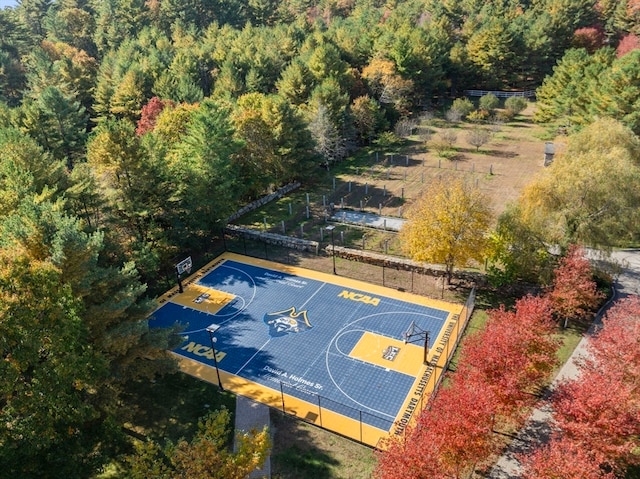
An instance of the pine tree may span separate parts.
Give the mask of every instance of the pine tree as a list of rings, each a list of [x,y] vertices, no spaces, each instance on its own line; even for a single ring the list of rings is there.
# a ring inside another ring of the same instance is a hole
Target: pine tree
[[[83,159],[85,151],[86,129],[88,119],[84,107],[77,101],[64,95],[59,88],[51,86],[44,89],[34,102],[25,102],[19,122],[23,129],[31,135],[46,151],[50,152],[54,160],[65,160],[69,170],[73,169],[74,164]]]

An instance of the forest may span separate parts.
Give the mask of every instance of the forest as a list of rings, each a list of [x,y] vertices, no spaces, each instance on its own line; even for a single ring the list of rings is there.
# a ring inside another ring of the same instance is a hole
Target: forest
[[[537,90],[536,120],[583,136],[572,145],[576,166],[610,164],[617,174],[600,165],[595,172],[605,178],[591,204],[571,196],[575,189],[558,187],[561,176],[546,178],[525,202],[507,211],[496,229],[494,254],[503,264],[502,281],[514,281],[535,270],[529,261],[539,253],[530,246],[547,241],[609,246],[640,239],[637,223],[640,116],[640,1],[634,0],[150,0],[19,0],[16,7],[0,9],[0,392],[0,477],[89,477],[122,451],[122,426],[131,412],[120,408],[128,383],[176,368],[166,350],[176,343],[175,331],[150,330],[145,320],[153,309],[158,277],[171,269],[177,258],[207,250],[237,208],[293,180],[313,185],[315,175],[388,134],[402,121],[418,118],[424,111],[440,111],[467,89]],[[609,118],[599,125],[611,132],[600,155],[588,149],[598,132],[588,125]],[[611,198],[602,221],[601,198],[611,193]],[[627,211],[624,222],[611,212]]]

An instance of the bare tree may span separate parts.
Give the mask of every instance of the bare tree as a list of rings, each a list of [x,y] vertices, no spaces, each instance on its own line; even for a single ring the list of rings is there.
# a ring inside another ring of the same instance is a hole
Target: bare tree
[[[328,110],[325,105],[320,105],[315,116],[308,126],[315,143],[315,150],[324,158],[324,165],[328,170],[330,165],[343,159],[347,154],[347,148],[346,139],[341,135],[329,116]]]
[[[410,136],[417,127],[417,122],[414,120],[405,117],[405,118],[400,119],[397,123],[395,127],[395,132],[398,137],[402,137],[406,138],[406,137]]]
[[[439,135],[441,139],[449,148],[453,148],[453,146],[457,140],[457,133],[455,130],[451,129],[444,129],[440,131]]]
[[[451,108],[445,113],[445,119],[449,122],[460,122],[462,118],[462,113],[461,111],[457,109]]]
[[[471,145],[476,147],[476,151],[479,151],[479,148],[485,144],[488,143],[491,137],[491,133],[487,130],[479,127],[475,127],[468,131],[466,137],[466,141]]]

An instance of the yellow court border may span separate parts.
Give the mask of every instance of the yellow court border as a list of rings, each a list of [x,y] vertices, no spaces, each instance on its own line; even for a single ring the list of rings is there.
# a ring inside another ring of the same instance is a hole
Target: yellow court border
[[[427,364],[409,365],[416,359],[422,364],[424,347],[367,332],[351,352],[352,357],[410,375],[417,376],[391,430],[385,431],[324,408],[319,404],[305,401],[281,391],[276,384],[271,388],[219,370],[220,378],[225,390],[245,396],[324,428],[374,447],[379,446],[381,440],[392,434],[402,434],[408,424],[415,420],[416,412],[427,404],[428,399],[444,370],[448,356],[457,339],[457,335],[450,333],[455,330],[464,306],[364,282],[359,280],[245,256],[234,253],[225,252],[183,280],[183,293],[180,294],[177,286],[158,298],[160,306],[168,301],[208,312],[214,312],[222,308],[233,296],[229,294],[207,288],[195,282],[225,261],[230,260],[324,282],[350,289],[365,291],[372,296],[381,296],[439,309],[449,314],[437,339],[431,341]],[[181,371],[207,382],[218,384],[215,369],[197,361],[172,352],[177,359]],[[397,358],[392,362],[382,359],[380,351],[375,350],[372,355],[366,351],[366,347],[377,346],[379,341],[387,346],[397,346],[401,349]],[[202,356],[211,355],[210,347],[198,344]],[[203,293],[208,293],[211,299],[197,303],[193,301]],[[219,353],[215,356],[220,360],[223,353]],[[381,359],[373,359],[376,353]]]

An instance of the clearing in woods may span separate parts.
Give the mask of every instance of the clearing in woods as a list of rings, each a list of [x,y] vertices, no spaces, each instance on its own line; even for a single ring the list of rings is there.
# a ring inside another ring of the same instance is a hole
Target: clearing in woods
[[[466,141],[466,133],[476,125],[467,123],[445,124],[437,121],[428,126],[434,139],[443,128],[455,128],[457,139],[454,145],[456,160],[440,158],[436,152],[414,137],[408,146],[394,157],[394,167],[387,163],[385,169],[379,160],[372,175],[362,167],[349,167],[336,177],[337,187],[335,192],[325,188],[336,206],[345,195],[350,201],[349,207],[358,209],[360,200],[367,203],[365,210],[396,217],[400,206],[406,206],[419,194],[428,178],[445,173],[464,175],[474,181],[491,199],[497,217],[510,202],[516,201],[523,189],[544,166],[545,128],[531,122],[535,106],[531,105],[513,121],[503,125],[479,151]],[[372,454],[360,445],[331,433],[274,412],[274,447],[272,453],[272,476],[280,479],[297,478],[302,473],[321,478],[343,478],[362,479],[370,477],[375,461]],[[268,207],[242,219],[247,226],[262,227],[263,217],[268,217],[273,231],[278,232],[279,217],[274,217]],[[327,270],[327,265],[319,268],[318,261],[327,262],[325,258],[307,259],[299,257],[299,266]],[[379,203],[370,195],[392,192],[379,212]],[[564,137],[554,139],[557,155],[564,148]],[[369,198],[363,192],[357,193],[356,184],[362,190],[366,181]],[[322,214],[322,204],[316,200],[315,213]],[[407,168],[405,154],[411,159]],[[298,221],[304,222],[304,217],[298,214]],[[319,190],[315,196],[321,197],[324,192]],[[281,202],[288,203],[292,199],[284,198]],[[350,193],[348,189],[348,181],[352,182]],[[310,235],[306,239],[321,239]],[[433,290],[439,292],[435,284]]]

